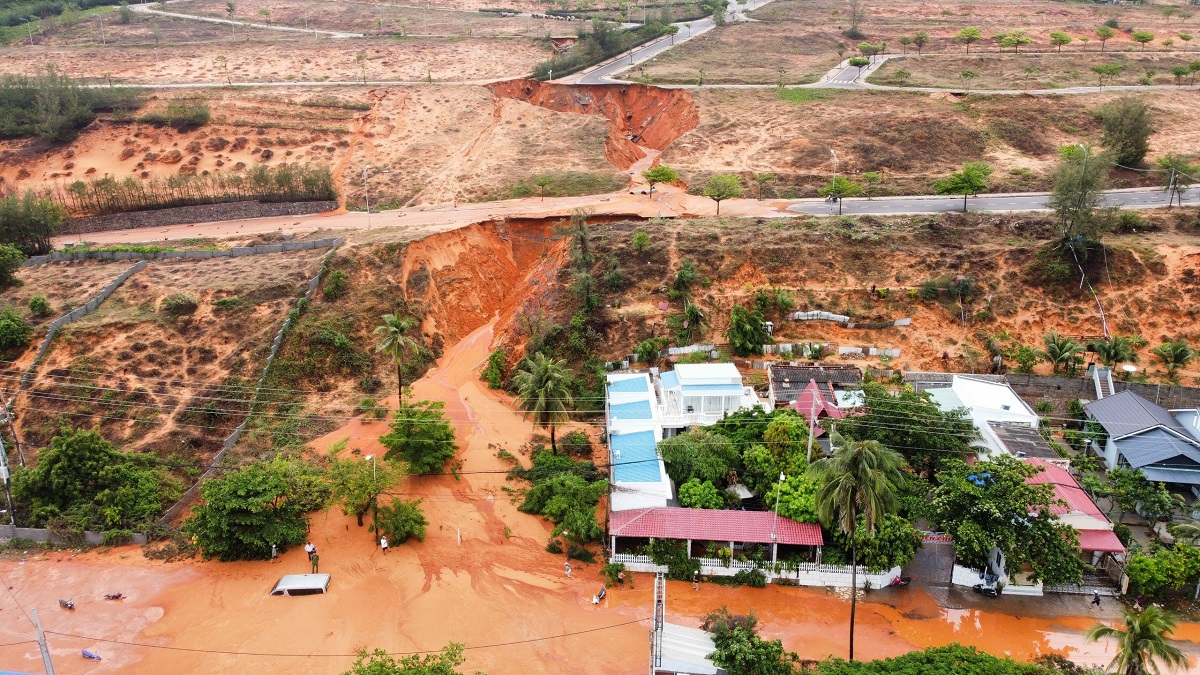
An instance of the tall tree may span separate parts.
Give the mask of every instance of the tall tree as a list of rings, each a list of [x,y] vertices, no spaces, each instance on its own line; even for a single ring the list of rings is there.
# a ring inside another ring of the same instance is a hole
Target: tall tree
[[[988,189],[988,179],[994,170],[991,166],[983,162],[969,162],[964,164],[962,169],[951,174],[948,178],[935,182],[933,186],[936,193],[943,195],[963,195],[963,211],[967,212],[967,197]]]
[[[1102,143],[1106,149],[1114,154],[1116,163],[1129,167],[1137,167],[1142,163],[1149,149],[1149,139],[1154,130],[1154,119],[1148,103],[1140,97],[1125,96],[1100,108],[1097,113],[1102,125],[1103,133]]]
[[[736,355],[744,357],[754,354],[763,354],[762,346],[771,339],[766,329],[762,312],[745,308],[736,303],[731,311],[730,326],[726,333],[731,348]]]
[[[405,333],[416,325],[415,320],[409,317],[402,317],[396,314],[387,314],[382,316],[383,323],[375,329],[374,333],[382,337],[376,347],[376,351],[385,353],[394,362],[398,383],[398,403],[403,406],[403,376],[402,367],[405,354],[409,351],[415,351],[420,348],[419,344]]]
[[[1089,147],[1067,146],[1060,150],[1060,163],[1053,176],[1053,186],[1049,206],[1059,218],[1061,235],[1068,245],[1075,247],[1080,243],[1086,253],[1086,242],[1098,242],[1107,228],[1106,220],[1097,216],[1097,210],[1103,202],[1103,193],[1107,185],[1107,176],[1112,164],[1111,155],[1106,153],[1097,155]]]
[[[1102,52],[1104,52],[1107,41],[1116,35],[1116,31],[1112,28],[1106,25],[1102,25],[1097,27],[1094,32],[1097,38],[1101,41],[1102,47]]]
[[[912,38],[912,43],[918,50],[918,55],[921,55],[924,46],[928,44],[930,40],[930,36],[928,32],[924,30],[918,30]]]
[[[533,357],[527,358],[512,379],[518,393],[518,409],[522,410],[527,418],[531,418],[535,426],[549,429],[552,450],[556,451],[556,427],[569,421],[568,407],[574,404],[571,392],[571,376],[565,365],[565,360],[549,358],[539,351]]]
[[[423,474],[440,473],[447,461],[453,457],[457,448],[454,430],[442,412],[444,407],[444,402],[419,401],[399,406],[393,417],[393,421],[389,423],[390,432],[380,437],[380,441],[387,450],[384,458],[389,461],[402,460],[407,463],[412,474]]]
[[[358,457],[342,459],[332,457],[329,472],[331,488],[331,501],[340,505],[346,515],[354,514],[360,527],[364,524],[363,519],[368,511],[378,510],[378,497],[397,484],[407,467],[375,457],[368,460]]]
[[[829,527],[836,527],[850,539],[852,575],[849,651],[849,660],[854,660],[854,629],[857,594],[857,539],[860,532],[874,536],[878,523],[888,514],[899,510],[894,485],[901,479],[900,470],[904,463],[903,457],[875,441],[861,441],[847,440],[835,432],[831,436],[833,451],[832,456],[819,460],[812,465],[811,470],[818,481],[817,507],[822,523]]]
[[[741,180],[734,174],[716,174],[708,180],[702,192],[704,196],[716,201],[716,215],[719,216],[720,202],[724,200],[741,196],[742,192]]]
[[[1175,616],[1154,603],[1139,611],[1123,608],[1124,630],[1102,625],[1095,626],[1087,632],[1088,641],[1112,638],[1119,642],[1118,652],[1108,667],[1123,675],[1140,675],[1160,672],[1156,662],[1161,661],[1170,668],[1187,668],[1188,660],[1179,649],[1169,643],[1167,637],[1173,633],[1177,623]]]

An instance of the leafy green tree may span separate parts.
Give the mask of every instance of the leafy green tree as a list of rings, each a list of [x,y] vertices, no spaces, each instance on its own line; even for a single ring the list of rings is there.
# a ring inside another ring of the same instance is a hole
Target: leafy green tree
[[[1024,30],[1013,30],[998,34],[992,37],[1002,49],[1012,47],[1015,53],[1019,52],[1019,46],[1031,43],[1033,39],[1028,36]]]
[[[832,177],[829,184],[823,187],[818,189],[818,194],[824,197],[834,197],[838,198],[839,216],[842,212],[842,203],[843,199],[857,196],[862,193],[862,185],[855,181],[839,175]]]
[[[378,508],[378,497],[398,484],[404,472],[403,465],[398,466],[386,461],[366,460],[356,457],[341,460],[335,457],[330,460],[329,474],[331,490],[331,501],[340,505],[346,515],[354,514],[360,527],[367,512]]]
[[[730,328],[725,332],[731,348],[736,355],[743,357],[763,353],[762,346],[769,343],[771,338],[767,332],[764,319],[760,311],[747,309],[736,303],[731,311]]]
[[[515,469],[513,473],[516,477],[532,482],[532,486],[525,492],[525,499],[518,509],[523,512],[543,515],[555,525],[551,537],[565,536],[573,541],[583,544],[600,540],[604,534],[596,519],[595,509],[599,499],[608,491],[608,481],[590,461],[578,461],[569,457],[556,455],[553,451],[542,450],[534,453],[531,469]]]
[[[928,32],[924,30],[919,30],[912,36],[912,43],[918,50],[918,54],[921,55],[924,46],[928,44],[930,40],[930,36]]]
[[[868,59],[863,57],[852,57],[849,61],[848,65],[851,67],[856,67],[860,69],[867,66],[872,62]]]
[[[914,559],[917,552],[922,546],[922,533],[913,526],[910,521],[896,514],[888,513],[879,519],[876,532],[872,535],[866,534],[863,516],[859,518],[859,532],[856,542],[859,564],[874,572],[886,571],[896,567],[904,567]],[[849,548],[849,537],[838,530],[834,534],[837,545],[843,548]]]
[[[1113,638],[1119,642],[1118,652],[1108,667],[1123,675],[1140,675],[1160,672],[1156,662],[1161,661],[1170,668],[1186,668],[1188,664],[1186,656],[1176,647],[1168,642],[1168,636],[1173,633],[1177,625],[1174,615],[1158,606],[1152,604],[1139,611],[1128,608],[1123,609],[1124,630],[1102,625],[1095,626],[1087,632],[1088,641]]]
[[[1171,199],[1177,198],[1182,206],[1182,193],[1198,179],[1194,177],[1200,175],[1200,164],[1192,165],[1185,156],[1174,154],[1168,154],[1156,160],[1157,166],[1156,170],[1161,177],[1164,186],[1170,194],[1169,204]]]
[[[1193,359],[1197,353],[1190,347],[1186,341],[1181,339],[1176,341],[1168,341],[1153,349],[1152,353],[1161,360],[1166,367],[1170,377],[1174,377],[1177,371]]]
[[[376,351],[385,353],[394,363],[398,380],[398,402],[403,407],[403,378],[402,367],[405,354],[410,351],[416,351],[420,349],[420,345],[405,333],[417,325],[415,320],[410,317],[402,317],[397,314],[387,314],[382,317],[383,323],[375,329],[374,334],[382,337],[376,347]]]
[[[762,199],[764,187],[766,182],[774,181],[778,176],[774,173],[757,173],[752,177],[757,186],[756,195],[758,199]]]
[[[42,198],[30,190],[21,195],[12,194],[0,199],[0,243],[11,244],[27,255],[49,254],[53,249],[51,239],[57,233],[66,214],[65,208],[55,201]]]
[[[969,162],[964,164],[962,169],[951,174],[948,178],[935,182],[933,186],[936,193],[942,195],[963,195],[963,211],[967,212],[967,197],[986,190],[988,186],[988,179],[995,169],[984,162]]]
[[[709,178],[702,191],[702,195],[716,201],[716,215],[719,216],[720,202],[724,200],[741,196],[743,191],[740,179],[735,174],[716,174]]]
[[[1017,372],[1025,374],[1032,373],[1036,365],[1046,360],[1046,353],[1031,347],[1023,345],[1012,350],[1008,357],[1017,364]]]
[[[1118,164],[1130,167],[1137,167],[1142,163],[1149,149],[1149,138],[1154,131],[1154,119],[1148,103],[1139,97],[1125,96],[1100,108],[1097,113],[1103,129],[1102,142],[1105,148],[1113,153]]]
[[[464,647],[461,643],[450,643],[438,654],[412,655],[403,657],[398,660],[382,649],[376,649],[372,652],[362,649],[351,669],[340,675],[463,675],[456,667],[464,663],[463,651]]]
[[[971,445],[978,437],[978,432],[965,410],[943,411],[932,401],[927,393],[916,391],[909,385],[894,394],[877,381],[863,383],[865,412],[839,421],[837,427],[843,436],[863,440],[875,440],[900,453],[918,475],[932,475],[947,461],[965,457],[971,451]]]
[[[20,249],[10,244],[0,244],[0,288],[5,288],[13,285],[17,282],[15,274],[27,257]]]
[[[291,466],[292,462],[281,457],[268,462],[257,462],[205,482],[199,487],[202,503],[183,524],[183,532],[194,539],[206,558],[214,557],[224,562],[239,560],[267,560],[273,544],[282,550],[303,543],[308,529],[307,512],[318,506],[321,490],[316,481],[323,480],[318,474]],[[295,491],[298,480],[308,489]],[[327,486],[323,495],[329,495]]]
[[[485,369],[481,373],[481,379],[487,382],[490,389],[498,389],[503,386],[504,378],[507,371],[507,356],[504,350],[501,348],[495,350],[489,355]]]
[[[816,523],[820,521],[817,505],[818,482],[805,472],[798,475],[787,475],[782,484],[776,479],[763,496],[763,502],[772,509],[778,504],[779,514],[797,522],[806,523]]]
[[[707,427],[702,427],[659,442],[658,450],[665,464],[668,475],[676,485],[682,485],[693,479],[723,487],[727,484],[730,471],[738,468],[741,458],[738,449],[729,439]]]
[[[678,493],[680,505],[686,508],[703,509],[721,509],[726,505],[720,490],[708,481],[701,482],[698,478],[693,478],[679,486]]]
[[[796,675],[794,663],[799,659],[795,654],[784,650],[780,640],[765,641],[756,633],[757,619],[752,611],[747,615],[733,615],[723,606],[707,614],[701,626],[712,634],[715,650],[708,658],[730,675]]]
[[[1045,353],[1054,373],[1062,372],[1073,376],[1082,361],[1080,356],[1084,351],[1084,346],[1069,337],[1063,336],[1052,330],[1043,336],[1043,343],[1045,347]]]
[[[1056,47],[1058,52],[1061,52],[1061,47],[1070,43],[1074,40],[1069,34],[1059,31],[1049,33],[1049,35],[1051,44]]]
[[[1098,75],[1099,81],[1099,85],[1102,90],[1106,78],[1114,77],[1120,74],[1124,68],[1121,64],[1114,63],[1102,64],[1091,67],[1091,70]]]
[[[540,201],[544,201],[545,191],[546,187],[547,187],[554,183],[554,176],[542,175],[534,178],[533,182],[539,189],[539,193]]]
[[[875,441],[859,441],[846,439],[836,432],[831,432],[832,455],[813,463],[810,470],[818,482],[817,507],[821,522],[827,527],[835,527],[850,539],[852,577],[849,643],[849,660],[854,660],[854,632],[857,594],[858,538],[861,533],[872,537],[877,531],[877,525],[886,514],[895,512],[898,506],[894,485],[901,480],[900,470],[904,463],[903,456]]]
[[[1051,672],[1080,675],[1099,675],[1099,672],[1085,671],[1071,664],[1074,670],[1049,670],[1040,666],[1017,662],[1008,657],[1002,658],[981,652],[975,647],[954,643],[943,647],[932,647],[890,658],[864,662],[847,662],[841,659],[830,659],[816,664],[813,675],[917,675],[925,674],[988,675],[1047,675]]]
[[[34,329],[17,313],[11,308],[0,309],[0,351],[12,354],[24,349],[28,344]]]
[[[678,179],[678,173],[673,169],[664,165],[658,165],[642,172],[642,176],[649,183],[649,194],[652,195],[655,183],[672,183]]]
[[[1142,51],[1144,51],[1147,44],[1155,39],[1155,35],[1148,31],[1140,30],[1138,31],[1132,31],[1131,36],[1132,40],[1142,45]]]
[[[967,92],[971,91],[970,90],[970,84],[972,80],[977,78],[979,74],[974,71],[969,70],[965,70],[960,73],[960,78],[966,81],[967,85]]]
[[[424,542],[428,522],[420,509],[421,499],[408,501],[398,499],[393,499],[390,505],[379,506],[376,518],[376,534],[386,535],[390,544],[401,544],[413,538]]]
[[[513,376],[513,383],[518,392],[518,407],[534,425],[549,429],[552,450],[556,450],[556,427],[569,421],[568,409],[574,402],[571,390],[571,376],[565,365],[565,360],[549,358],[540,352],[524,360],[520,369]]]
[[[1068,146],[1060,150],[1061,160],[1053,175],[1053,187],[1048,204],[1058,217],[1061,236],[1066,243],[1086,255],[1088,242],[1098,242],[1108,227],[1106,219],[1099,217],[1097,211],[1103,202],[1103,193],[1107,186],[1107,177],[1112,164],[1111,154],[1095,155],[1090,148]]]
[[[680,293],[681,296],[688,297],[691,289],[700,279],[700,274],[694,262],[689,259],[683,259],[673,281],[673,288]]]
[[[969,55],[969,45],[982,39],[983,35],[979,28],[975,27],[968,27],[962,29],[955,35],[955,39],[966,46],[966,51]]]
[[[389,424],[390,432],[380,437],[380,441],[387,450],[384,458],[389,461],[402,460],[407,463],[411,472],[419,475],[441,472],[446,462],[453,458],[457,447],[454,430],[443,412],[444,402],[419,401],[401,405],[393,415],[393,421]]]
[[[682,317],[681,332],[687,342],[690,342],[694,337],[696,333],[708,325],[708,321],[707,317],[697,305],[689,302],[685,307]]]
[[[993,460],[977,461],[973,466],[959,460],[950,461],[937,477],[939,482],[932,495],[932,520],[953,538],[956,557],[970,566],[981,568],[986,565],[991,547],[998,547],[1005,555],[1009,569],[1031,568],[1030,578],[1050,584],[1077,583],[1082,579],[1082,563],[1078,556],[1078,540],[1074,529],[1057,521],[1050,508],[1057,504],[1051,484],[1027,484],[1028,479],[1040,472],[1042,468],[1028,465],[1006,455]]]
[[[1138,358],[1134,346],[1133,338],[1127,336],[1113,335],[1113,336],[1096,341],[1095,346],[1097,357],[1104,365],[1111,367],[1123,362],[1137,362]]]
[[[1104,52],[1107,41],[1116,35],[1116,31],[1112,28],[1106,25],[1102,25],[1097,27],[1094,32],[1097,38],[1101,41],[1102,47],[1102,52]]]

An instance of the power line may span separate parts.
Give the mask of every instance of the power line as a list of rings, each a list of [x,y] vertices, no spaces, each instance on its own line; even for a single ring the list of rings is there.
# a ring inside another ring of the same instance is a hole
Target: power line
[[[81,635],[47,630],[46,634],[83,640],[147,648],[194,653],[240,656],[269,657],[293,657],[306,658],[313,657],[352,658],[360,655],[357,653],[293,653],[271,652],[248,652],[203,648],[182,647],[150,644],[137,642]],[[647,621],[651,617],[645,617],[625,622],[542,637],[472,646],[465,646],[463,651],[478,650],[548,641],[614,629]],[[423,650],[388,652],[388,656],[409,656],[442,653],[438,650]]]

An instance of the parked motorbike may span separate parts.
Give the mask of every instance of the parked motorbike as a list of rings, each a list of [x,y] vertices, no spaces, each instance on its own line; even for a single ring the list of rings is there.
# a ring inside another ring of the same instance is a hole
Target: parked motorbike
[[[117,592],[119,593],[105,594],[104,597],[105,599],[115,601],[124,599],[125,597],[123,593]]]
[[[996,588],[982,584],[977,584],[972,587],[974,591],[990,598],[996,598],[999,594]]]
[[[897,577],[888,585],[891,587],[901,587],[908,586],[911,582],[911,577]]]
[[[70,599],[64,600],[60,599],[59,602],[60,607],[70,610],[74,610],[75,608],[73,601]]]

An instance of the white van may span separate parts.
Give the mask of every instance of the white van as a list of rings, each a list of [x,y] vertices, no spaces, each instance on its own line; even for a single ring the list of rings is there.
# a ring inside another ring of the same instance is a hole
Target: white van
[[[330,579],[330,574],[295,574],[282,576],[270,593],[274,596],[284,595],[291,596],[326,594]]]

